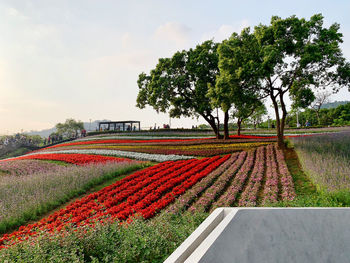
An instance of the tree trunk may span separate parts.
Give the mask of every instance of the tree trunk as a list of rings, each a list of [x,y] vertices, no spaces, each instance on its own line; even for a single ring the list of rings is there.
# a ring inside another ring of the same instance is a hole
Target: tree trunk
[[[242,120],[239,118],[238,117],[237,124],[237,135],[240,136],[241,134],[241,124]]]
[[[215,121],[215,117],[211,116],[208,116],[203,114],[202,116],[209,124],[213,130],[215,134],[217,139],[222,139],[222,135],[221,135],[219,130],[217,126]]]
[[[316,111],[317,118],[318,122],[318,125],[321,125],[320,120],[319,111]]]
[[[280,100],[282,111],[282,118],[280,124],[280,131],[282,140],[282,144],[280,146],[280,139],[279,142],[279,147],[283,149],[285,148],[284,139],[284,131],[286,118],[288,113],[286,107],[286,106],[283,99],[283,93],[280,93]]]
[[[228,111],[226,111],[224,117],[224,140],[230,139],[229,138],[229,131],[228,127],[229,115]]]
[[[281,122],[279,114],[278,105],[276,98],[272,92],[270,94],[271,101],[272,100],[275,112],[276,118],[276,126],[277,136],[278,146],[283,149],[284,148],[284,144],[283,131],[281,131]]]

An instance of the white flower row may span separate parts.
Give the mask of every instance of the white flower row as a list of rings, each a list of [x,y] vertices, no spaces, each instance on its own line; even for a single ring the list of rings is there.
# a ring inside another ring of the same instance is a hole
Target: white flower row
[[[33,155],[36,154],[44,154],[65,153],[72,154],[76,153],[81,154],[85,154],[106,155],[122,157],[130,158],[140,160],[144,160],[160,162],[168,161],[173,160],[179,160],[190,159],[194,158],[193,156],[175,155],[152,154],[144,153],[132,152],[116,150],[93,149],[78,149],[74,150],[70,150],[52,151],[43,151],[31,153],[26,155],[27,156]]]

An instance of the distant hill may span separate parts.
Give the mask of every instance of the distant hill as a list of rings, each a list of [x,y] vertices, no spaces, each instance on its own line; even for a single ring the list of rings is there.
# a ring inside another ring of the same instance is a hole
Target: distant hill
[[[344,105],[348,103],[350,103],[350,101],[337,101],[333,102],[327,103],[321,106],[323,107],[320,108],[325,109],[335,108],[338,107],[340,105]]]
[[[56,132],[56,128],[54,126],[53,128],[41,130],[42,131],[34,131],[26,132],[26,134],[31,135],[39,135],[43,137],[48,137],[51,133]],[[111,121],[109,120],[96,120],[92,122],[91,121],[91,125],[90,122],[84,122],[84,128],[88,131],[95,131],[98,127],[98,123],[102,121]]]

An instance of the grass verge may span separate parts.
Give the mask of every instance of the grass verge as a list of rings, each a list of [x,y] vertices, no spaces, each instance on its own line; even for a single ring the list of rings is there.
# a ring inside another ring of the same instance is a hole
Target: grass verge
[[[286,158],[286,162],[289,170],[293,178],[295,186],[296,193],[296,197],[293,201],[283,202],[278,202],[273,204],[269,204],[268,206],[279,207],[343,207],[350,206],[350,191],[337,191],[331,192],[323,190],[312,182],[310,175],[308,175],[307,171],[303,168],[300,162],[297,154],[294,149],[289,142],[288,147],[284,153]]]

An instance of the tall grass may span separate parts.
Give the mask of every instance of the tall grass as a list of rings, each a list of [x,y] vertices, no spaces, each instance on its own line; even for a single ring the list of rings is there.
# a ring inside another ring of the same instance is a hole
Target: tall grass
[[[0,172],[2,172],[2,174],[7,174],[15,176],[22,176],[29,175],[35,173],[42,173],[46,171],[54,171],[60,169],[62,165],[56,163],[38,160],[15,160],[11,161],[8,161],[0,162]]]
[[[324,190],[329,192],[342,191],[350,191],[350,131],[346,131],[333,134],[320,135],[309,137],[300,137],[292,139],[295,149],[299,157],[303,168],[310,177],[319,190]]]
[[[95,164],[84,166],[61,167],[57,170],[31,174],[26,176],[0,176],[0,233],[6,232],[31,220],[36,220],[39,216],[44,214],[73,198],[84,193],[93,186],[113,178],[132,171],[142,167],[145,164],[133,163],[108,163],[104,164]]]

